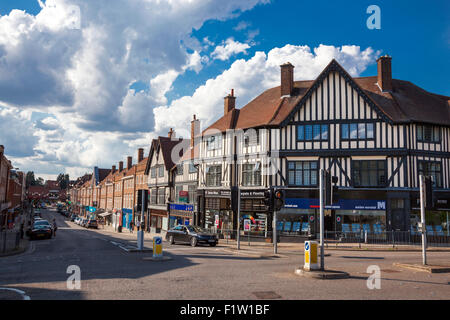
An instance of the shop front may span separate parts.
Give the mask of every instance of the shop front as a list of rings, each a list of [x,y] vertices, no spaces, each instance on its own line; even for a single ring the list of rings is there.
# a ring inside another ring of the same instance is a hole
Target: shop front
[[[231,237],[236,221],[232,210],[231,209],[231,190],[205,190],[204,197],[205,195],[204,213],[205,211],[204,222],[204,227],[207,229],[211,229],[225,237]]]
[[[435,201],[435,205],[433,209],[427,210],[425,212],[425,222],[427,226],[427,232],[432,235],[450,235],[450,192],[436,191],[434,193]],[[419,192],[411,192],[411,205],[410,224],[411,232],[413,233],[417,232],[417,224],[421,221],[420,202],[420,197]]]
[[[167,223],[168,215],[166,210],[151,208],[149,209],[150,217],[150,230],[148,230],[152,233],[161,233],[162,229],[167,230],[168,228],[168,221]]]
[[[330,232],[360,232],[364,230],[377,233],[388,229],[387,222],[388,212],[386,196],[384,192],[380,191],[369,192],[356,190],[339,190],[340,199],[336,203],[330,206],[325,206],[324,215],[324,230]],[[320,206],[317,192],[300,191],[288,191],[287,197],[284,206],[278,216],[277,230],[282,234],[295,234],[315,236],[319,233],[320,217]],[[300,197],[292,197],[297,194]],[[307,193],[310,197],[304,197]]]
[[[170,215],[169,223],[169,227],[170,229],[178,225],[192,225],[193,221],[194,205],[188,204],[170,204],[169,207],[169,217]]]
[[[244,230],[244,234],[250,233],[252,235],[267,237],[268,227],[268,221],[269,217],[266,208],[264,204],[264,190],[241,190],[240,193],[241,199],[240,222],[240,230]]]
[[[132,222],[133,218],[133,210],[128,208],[122,208],[122,224],[121,224],[123,228],[130,229],[130,223]]]

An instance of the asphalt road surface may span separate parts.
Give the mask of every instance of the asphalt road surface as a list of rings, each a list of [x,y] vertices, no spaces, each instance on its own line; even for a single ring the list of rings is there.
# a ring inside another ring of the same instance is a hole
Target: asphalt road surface
[[[48,299],[192,299],[197,300],[220,299],[301,299],[450,299],[450,274],[432,274],[393,267],[394,262],[421,262],[421,252],[374,252],[330,251],[331,256],[326,258],[327,268],[349,272],[352,278],[339,280],[320,280],[298,277],[293,271],[303,263],[303,253],[291,252],[277,258],[264,258],[236,255],[226,251],[221,245],[215,248],[205,246],[193,248],[188,245],[177,245],[171,246],[164,242],[165,255],[172,257],[171,261],[157,262],[143,260],[152,253],[130,253],[120,248],[128,242],[114,235],[78,227],[52,209],[42,211],[43,218],[51,221],[56,218],[58,229],[55,239],[31,241],[31,247],[25,254],[0,258],[0,299],[29,299],[33,300]],[[381,289],[371,289],[367,288],[367,267],[375,264],[381,268]],[[67,273],[69,266],[79,267],[81,280],[79,289],[68,286],[67,280],[72,274]],[[430,263],[450,263],[450,252],[431,252],[428,256]]]

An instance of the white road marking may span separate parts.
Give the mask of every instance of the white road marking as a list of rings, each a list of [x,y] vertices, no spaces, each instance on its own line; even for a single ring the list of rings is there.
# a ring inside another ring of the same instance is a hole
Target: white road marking
[[[21,295],[24,301],[25,300],[31,300],[31,298],[25,294],[27,293],[23,291],[18,289],[8,288],[0,288],[0,290],[12,291],[17,293]]]

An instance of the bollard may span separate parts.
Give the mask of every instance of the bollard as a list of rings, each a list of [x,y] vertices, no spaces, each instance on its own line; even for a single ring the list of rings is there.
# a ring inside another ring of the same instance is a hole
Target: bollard
[[[305,241],[305,245],[304,264],[304,270],[308,271],[313,270],[317,270],[319,269],[318,258],[318,242],[314,241]]]
[[[163,256],[162,242],[162,238],[160,237],[155,236],[153,239],[153,258],[162,258]]]

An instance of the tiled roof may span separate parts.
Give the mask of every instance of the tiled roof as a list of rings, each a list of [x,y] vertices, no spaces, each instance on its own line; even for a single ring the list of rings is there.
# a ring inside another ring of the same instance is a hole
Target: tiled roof
[[[173,139],[166,137],[161,137],[161,136],[156,139],[153,139],[147,160],[146,166],[145,173],[148,174],[150,167],[150,163],[152,156],[154,152],[159,146],[163,157],[164,164],[166,169],[171,169],[174,165],[172,158],[172,151],[174,147],[178,144],[184,140],[182,139]]]
[[[285,120],[320,79],[329,71],[338,70],[347,76],[374,104],[389,120],[395,123],[408,122],[424,122],[450,126],[450,97],[430,93],[407,81],[392,79],[393,92],[382,92],[377,84],[377,76],[353,78],[334,60],[329,64],[315,80],[301,81],[295,81],[293,93],[290,97],[280,97],[280,86],[268,89],[239,110],[235,109],[222,117],[202,132],[204,133],[210,129],[215,129],[223,132],[229,129],[244,129],[269,126],[278,126]]]

